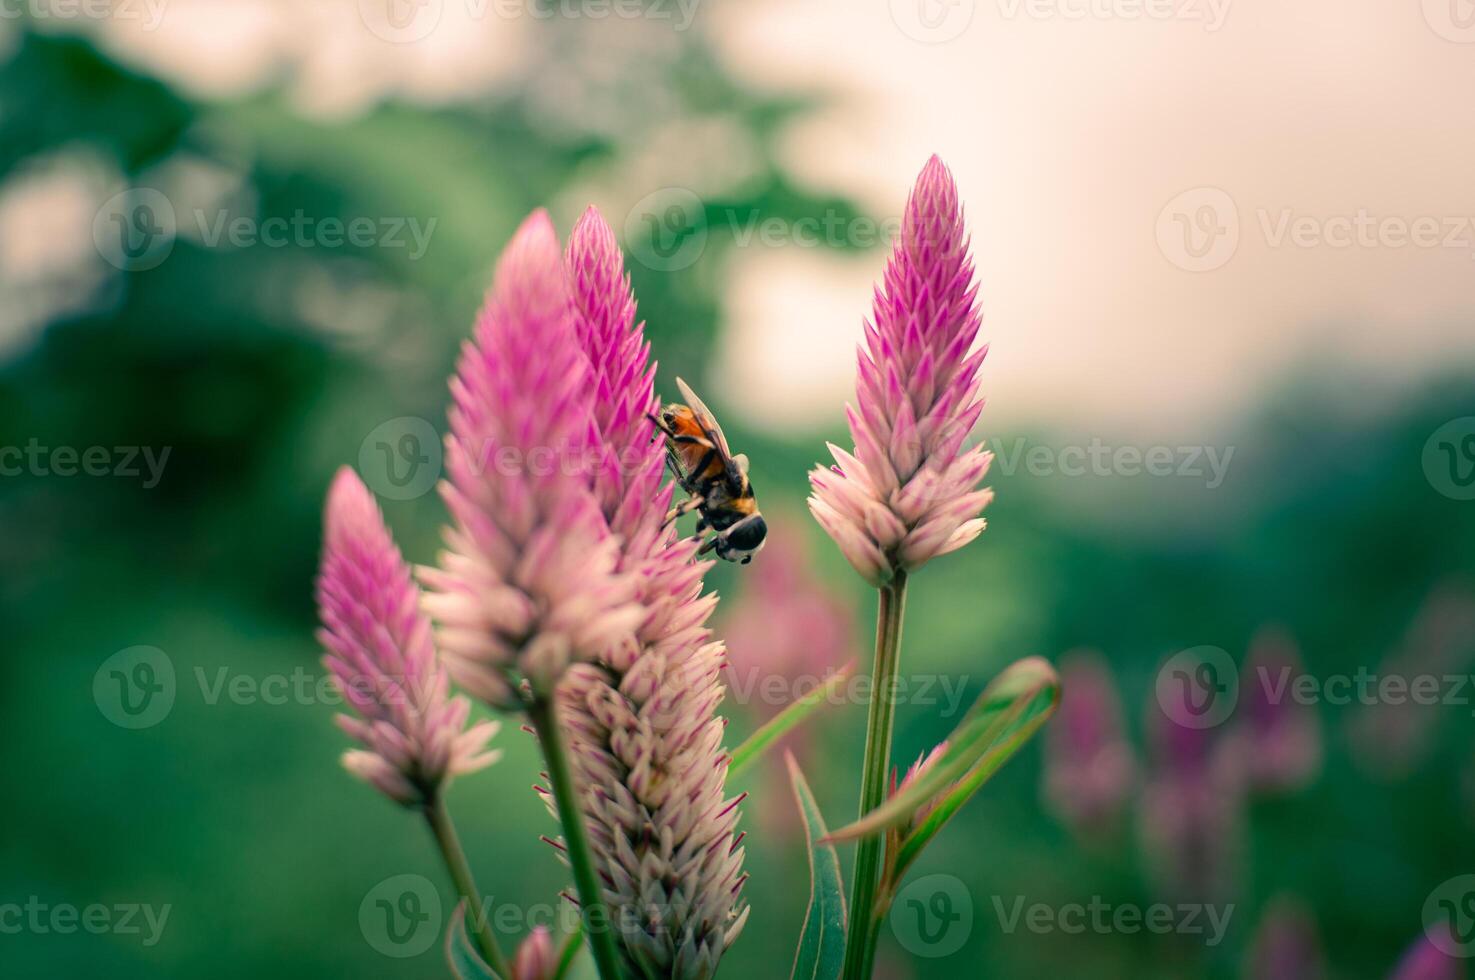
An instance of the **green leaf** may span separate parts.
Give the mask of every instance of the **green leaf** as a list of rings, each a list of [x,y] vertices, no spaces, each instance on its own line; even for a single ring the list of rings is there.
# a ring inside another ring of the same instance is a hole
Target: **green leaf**
[[[909,786],[857,821],[829,835],[830,842],[863,838],[906,823],[921,809],[945,793],[937,807],[908,837],[908,842],[915,841],[912,857],[973,793],[1021,748],[1056,709],[1060,692],[1059,677],[1047,661],[1032,656],[1008,666],[985,690],[951,736],[943,756]]]
[[[846,940],[846,919],[844,886],[837,854],[833,846],[821,842],[827,833],[823,819],[808,785],[791,752],[785,754],[794,793],[804,825],[811,882],[810,900],[790,980],[837,980],[842,970]]]
[[[463,899],[457,906],[452,916],[446,936],[446,954],[454,975],[459,980],[504,980],[483,961],[467,932],[465,922],[465,903]]]
[[[561,948],[553,980],[564,980],[568,975],[580,951],[583,947],[583,926],[581,920],[565,938]]]
[[[856,664],[852,661],[827,677],[825,682],[812,691],[788,705],[783,711],[762,726],[732,752],[728,772],[729,777],[735,777],[752,765],[786,733],[800,724],[827,702],[831,694],[850,677]]]

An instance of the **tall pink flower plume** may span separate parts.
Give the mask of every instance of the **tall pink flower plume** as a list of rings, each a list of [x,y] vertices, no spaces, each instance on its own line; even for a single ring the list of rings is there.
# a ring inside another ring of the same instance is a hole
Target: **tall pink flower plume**
[[[634,636],[604,652],[596,661],[573,666],[559,688],[560,707],[585,797],[580,801],[625,965],[636,977],[705,978],[715,974],[719,958],[740,932],[748,911],[739,899],[743,880],[737,801],[724,798],[728,757],[722,746],[723,722],[715,713],[723,694],[719,676],[727,656],[705,625],[717,597],[701,595],[703,576],[712,563],[693,561],[696,541],[678,539],[664,521],[672,490],[662,484],[663,450],[646,415],[655,410],[654,374],[617,243],[604,221],[591,207],[572,233],[567,257],[580,337],[596,374],[593,416],[607,491],[601,497],[603,515],[621,539],[620,569],[636,578],[645,615]]]
[[[338,472],[328,495],[325,524],[325,546],[316,590],[322,625],[318,635],[327,652],[325,662],[336,684],[356,715],[338,715],[338,724],[365,747],[345,753],[344,766],[404,806],[428,803],[449,776],[475,771],[493,762],[499,753],[483,751],[498,726],[492,721],[466,728],[470,704],[464,697],[449,698],[447,676],[437,662],[429,623],[420,609],[418,591],[369,491],[350,469]]]
[[[970,353],[980,326],[973,272],[956,186],[947,169],[935,155],[925,165],[908,200],[900,235],[873,301],[874,324],[865,323],[865,346],[858,351],[857,404],[846,408],[849,427],[855,446],[853,454],[831,444],[835,465],[811,472],[810,510],[852,564],[872,585],[883,585],[898,572],[912,570],[975,539],[986,524],[978,515],[992,497],[992,491],[976,489],[992,458],[983,448],[964,449],[963,443],[983,408],[977,375],[987,347]]]
[[[640,608],[632,603],[633,582],[614,574],[618,551],[591,488],[596,449],[589,368],[578,344],[559,243],[547,214],[540,209],[523,222],[501,257],[472,341],[465,343],[451,387],[453,399],[445,460],[448,478],[440,487],[453,519],[438,569],[424,569],[421,575],[431,591],[425,606],[438,623],[441,650],[453,678],[469,692],[500,708],[515,709],[523,705],[517,682],[527,679],[535,696],[548,696],[570,662],[592,657],[616,643],[639,622]]]
[[[1062,699],[1056,721],[1045,729],[1045,798],[1050,808],[1075,832],[1088,837],[1102,835],[1114,829],[1123,818],[1136,785],[1137,762],[1126,734],[1120,697],[1110,665],[1096,651],[1078,650],[1061,659]]]

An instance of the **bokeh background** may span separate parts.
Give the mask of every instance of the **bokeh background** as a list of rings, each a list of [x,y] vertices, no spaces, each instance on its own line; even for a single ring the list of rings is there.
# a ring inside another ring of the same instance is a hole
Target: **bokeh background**
[[[840,437],[860,325],[912,178],[933,151],[952,167],[968,210],[990,349],[979,432],[996,449],[989,531],[913,580],[902,672],[922,689],[899,709],[896,758],[904,763],[945,736],[995,671],[1030,653],[1061,663],[1068,695],[1052,726],[975,799],[919,865],[960,918],[885,930],[878,971],[887,977],[1459,977],[1468,952],[1475,850],[1475,683],[1475,620],[1475,17],[1464,0],[1358,6],[1329,0],[525,0],[28,0],[0,5],[0,736],[0,906],[169,908],[163,930],[39,928],[0,916],[0,975],[8,977],[429,977],[446,975],[439,949],[389,956],[366,923],[385,880],[421,874],[450,899],[425,829],[338,768],[343,741],[321,689],[311,596],[324,488],[337,465],[359,466],[412,560],[431,560],[444,511],[431,487],[451,367],[502,243],[529,209],[546,204],[562,232],[592,202],[621,234],[666,393],[679,373],[707,396],[752,470],[775,539],[752,567],[711,574],[733,659],[732,742],[772,712],[753,680],[780,677],[792,688],[867,650],[875,601],[804,513],[805,471]],[[531,740],[505,725],[503,761],[450,793],[482,889],[515,910],[547,910],[565,881],[548,847]],[[774,763],[743,778],[752,917],[722,975],[785,976],[808,894],[792,803]],[[791,742],[834,824],[855,807],[865,708],[836,705]],[[1211,727],[1171,725],[1157,692],[1171,657],[1208,648],[1247,680]],[[1282,667],[1331,692],[1340,677],[1440,678],[1433,704],[1263,696]],[[1145,910],[1165,901],[1228,917],[1217,943],[1175,913],[1169,935],[1111,924],[1068,931],[1072,905]],[[112,684],[145,661],[174,690],[133,715]],[[1453,898],[1454,939],[1425,913]],[[1012,917],[1020,904],[1046,908],[1045,928]]]

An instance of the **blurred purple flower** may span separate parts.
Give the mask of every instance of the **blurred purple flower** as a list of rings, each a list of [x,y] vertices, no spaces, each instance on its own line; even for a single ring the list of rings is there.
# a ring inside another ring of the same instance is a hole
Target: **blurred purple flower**
[[[1086,836],[1100,835],[1119,825],[1136,784],[1137,760],[1125,734],[1121,701],[1110,667],[1098,652],[1086,650],[1067,654],[1061,661],[1062,700],[1054,723],[1045,728],[1045,764],[1044,789],[1046,801],[1057,816],[1077,833]]]
[[[861,575],[879,587],[900,571],[915,570],[934,557],[962,547],[981,533],[986,522],[977,516],[992,497],[992,491],[975,489],[987,470],[992,455],[981,447],[964,451],[963,444],[983,407],[977,374],[987,348],[970,353],[980,325],[973,274],[956,187],[947,169],[935,155],[926,164],[908,200],[900,235],[873,303],[874,326],[865,323],[866,347],[858,352],[857,407],[846,407],[854,454],[830,445],[836,465],[811,472],[810,511]]]
[[[421,570],[430,591],[425,605],[440,626],[439,643],[452,677],[464,688],[496,707],[511,710],[523,706],[517,683],[526,679],[535,697],[548,697],[570,662],[592,658],[625,639],[642,614],[632,600],[634,583],[614,573],[619,550],[592,492],[592,461],[597,454],[592,413],[593,391],[587,360],[579,348],[561,252],[549,218],[541,209],[525,220],[502,255],[473,339],[464,345],[453,382],[442,493],[453,519],[439,567]]]
[[[436,660],[429,621],[420,610],[420,595],[369,491],[350,469],[340,469],[329,491],[325,519],[325,545],[316,589],[322,627],[317,635],[328,652],[324,660],[340,692],[357,715],[338,715],[342,729],[365,746],[345,753],[344,766],[405,806],[428,804],[450,776],[475,771],[493,762],[500,753],[483,751],[498,725],[488,721],[466,729],[470,704],[464,697],[449,698],[447,676]]]
[[[854,649],[854,609],[841,593],[832,590],[811,563],[802,527],[781,513],[769,517],[770,539],[763,560],[742,576],[735,596],[726,602],[719,631],[725,638],[729,656],[729,691],[738,694],[741,701],[758,715],[769,716],[782,710],[793,696],[801,696],[849,659]],[[791,696],[773,703],[762,702],[769,678],[784,678]]]
[[[1187,727],[1167,717],[1153,692],[1148,701],[1147,729],[1152,767],[1139,806],[1138,829],[1151,877],[1163,894],[1187,900],[1210,901],[1232,895],[1238,885],[1237,875],[1244,846],[1244,788],[1232,755],[1226,752],[1214,729]]]
[[[1475,661],[1475,590],[1467,580],[1455,579],[1441,583],[1427,597],[1397,649],[1377,668],[1376,678],[1400,677],[1411,683],[1415,678],[1426,675],[1438,678],[1467,671]],[[1349,733],[1356,757],[1367,769],[1384,778],[1399,778],[1413,771],[1427,756],[1432,744],[1435,724],[1444,713],[1434,706],[1405,697],[1396,702],[1381,698],[1355,712],[1349,722]]]
[[[572,667],[557,692],[585,796],[580,802],[627,968],[637,977],[709,978],[746,921],[747,907],[741,900],[743,850],[736,829],[739,801],[724,798],[728,757],[722,746],[724,723],[715,713],[724,696],[720,677],[727,655],[705,624],[717,598],[702,595],[702,578],[712,563],[694,560],[696,540],[676,540],[674,527],[665,522],[672,489],[662,485],[663,449],[647,416],[656,408],[647,348],[615,236],[592,207],[571,234],[567,258],[578,332],[594,370],[593,436],[605,475],[619,491],[600,495],[601,513],[620,537],[619,568],[634,578],[644,615],[634,634],[604,649],[594,661]]]
[[[1263,912],[1255,933],[1243,973],[1244,980],[1319,980],[1325,975],[1322,951],[1314,920],[1305,905],[1297,899],[1281,896],[1271,901]]]
[[[1320,723],[1315,707],[1296,700],[1293,693],[1297,678],[1304,674],[1297,646],[1286,631],[1276,628],[1263,629],[1252,642],[1241,679],[1235,725],[1230,734],[1232,750],[1252,792],[1279,793],[1292,791],[1312,782],[1320,771],[1323,753]]]
[[[1426,931],[1410,946],[1389,976],[1389,980],[1461,980],[1465,975],[1462,961],[1445,953]],[[1447,934],[1443,939],[1444,945],[1454,944],[1454,937]],[[1448,923],[1433,928],[1448,930]]]

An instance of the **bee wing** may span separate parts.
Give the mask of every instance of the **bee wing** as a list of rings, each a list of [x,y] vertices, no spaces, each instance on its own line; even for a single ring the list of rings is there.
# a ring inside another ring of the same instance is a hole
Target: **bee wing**
[[[733,458],[724,434],[711,411],[682,379],[678,377],[676,383],[687,405],[693,412],[708,438],[713,442],[725,461]]]

